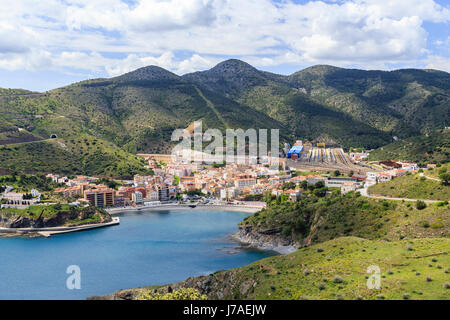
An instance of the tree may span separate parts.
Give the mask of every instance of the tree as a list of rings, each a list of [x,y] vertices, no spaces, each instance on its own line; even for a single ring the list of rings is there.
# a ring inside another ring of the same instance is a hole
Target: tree
[[[281,188],[282,188],[282,190],[294,189],[296,186],[297,185],[293,182],[287,182],[283,183],[283,184]]]
[[[315,189],[320,189],[325,187],[325,183],[322,181],[318,181],[315,185]]]
[[[187,192],[187,195],[190,196],[205,196],[205,194],[203,194],[201,190],[197,189],[196,190],[192,190]]]
[[[439,175],[439,176],[442,181],[442,183],[444,186],[448,186],[449,185],[450,177],[450,173],[444,172]]]
[[[308,188],[308,184],[306,180],[305,180],[300,183],[300,187],[304,190],[307,190]]]
[[[325,187],[321,188],[319,188],[314,190],[314,195],[318,197],[324,197],[326,196],[327,188]]]
[[[335,172],[333,173],[335,177],[337,177],[341,175],[340,171],[339,170],[335,170],[337,171],[333,171]]]

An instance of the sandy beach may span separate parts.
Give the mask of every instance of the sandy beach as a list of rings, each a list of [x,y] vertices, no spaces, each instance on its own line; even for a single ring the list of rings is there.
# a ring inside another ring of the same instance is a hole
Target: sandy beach
[[[112,215],[122,214],[131,211],[155,211],[167,209],[168,210],[184,210],[188,209],[195,210],[222,210],[242,212],[254,213],[264,208],[261,206],[237,205],[198,205],[194,208],[192,208],[186,204],[160,204],[162,205],[148,207],[144,206],[136,207],[128,207],[114,208],[106,209],[106,211]]]

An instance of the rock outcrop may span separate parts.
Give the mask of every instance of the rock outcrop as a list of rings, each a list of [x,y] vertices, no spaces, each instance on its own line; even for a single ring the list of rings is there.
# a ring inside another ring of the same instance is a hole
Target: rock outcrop
[[[238,232],[232,237],[241,243],[250,247],[259,249],[264,250],[273,250],[283,254],[292,252],[296,250],[300,245],[300,244],[281,236],[281,228],[270,229],[264,230],[259,230],[252,226],[245,225],[241,225]]]
[[[27,215],[21,215],[8,212],[4,212],[0,213],[0,227],[5,228],[10,228],[14,229],[21,228],[49,228],[67,226],[65,227],[74,226],[69,222],[74,220],[82,222],[76,224],[77,226],[95,223],[105,223],[113,221],[111,217],[108,213],[99,212],[96,208],[89,207],[84,209],[79,210],[61,211],[50,217],[45,217],[42,213],[40,216],[34,217]],[[92,218],[97,215],[99,216],[99,221],[90,221],[83,223],[82,221]]]

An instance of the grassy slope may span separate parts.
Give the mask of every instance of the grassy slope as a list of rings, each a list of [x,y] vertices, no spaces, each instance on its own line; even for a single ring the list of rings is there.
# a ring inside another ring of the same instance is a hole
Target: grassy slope
[[[325,198],[316,202],[305,200],[298,204],[288,202],[277,206],[273,206],[245,219],[241,224],[253,226],[260,230],[264,230],[281,227],[283,228],[282,236],[298,241],[309,240],[313,243],[317,243],[343,236],[355,236],[370,239],[398,240],[405,237],[412,238],[435,237],[450,236],[450,209],[448,205],[440,207],[436,204],[430,205],[424,210],[417,210],[413,203],[404,203],[400,201],[380,200],[366,198],[350,193],[349,194],[330,199]],[[423,227],[426,221],[430,227]]]
[[[396,178],[391,181],[384,183],[380,183],[369,188],[369,193],[372,195],[378,195],[391,197],[415,199],[440,200],[445,201],[450,200],[450,186],[443,186],[440,182],[422,177],[418,174],[414,174]],[[430,174],[426,170],[425,175]]]
[[[294,237],[304,237],[296,229],[299,225],[299,221],[309,221],[307,236],[312,239],[313,246],[302,248],[291,254],[271,257],[240,268],[217,272],[211,275],[188,279],[180,283],[172,284],[171,288],[192,287],[207,295],[209,299],[315,299],[435,299],[446,300],[450,299],[449,283],[450,251],[450,206],[429,205],[425,210],[417,210],[413,204],[399,201],[367,199],[352,193],[345,195],[316,201],[311,199],[298,204],[290,202],[275,205],[244,220],[243,224],[252,225],[262,230],[281,227],[289,227]],[[381,288],[372,290],[367,288],[367,267],[377,265],[381,270]],[[167,286],[153,287],[119,291],[111,297],[119,298],[136,297],[149,288],[166,292]]]
[[[7,175],[2,175],[0,178],[0,185],[5,186],[5,185],[14,187],[14,192],[22,192],[29,193],[32,189],[36,189],[42,192],[50,192],[59,187],[65,186],[58,183],[49,178],[47,178],[43,175],[21,175],[17,176]]]
[[[8,208],[0,209],[0,213],[3,217],[22,216],[31,219],[36,219],[39,217],[46,219],[52,218],[60,214],[69,214],[74,213],[74,218],[70,219],[65,222],[65,225],[76,225],[96,222],[100,222],[102,218],[109,217],[109,214],[103,210],[94,207],[82,208],[74,207],[67,204],[61,204],[59,208],[55,205],[33,205],[26,209]]]
[[[246,299],[297,299],[301,298],[318,299],[355,299],[359,297],[365,299],[402,299],[405,294],[409,295],[411,299],[439,299],[446,300],[450,299],[450,291],[442,286],[449,280],[448,268],[450,264],[450,256],[448,252],[450,245],[450,239],[422,239],[390,242],[365,240],[359,238],[347,237],[333,240],[311,247],[300,249],[296,252],[288,255],[267,258],[242,268],[216,273],[213,277],[217,279],[232,278],[232,283],[218,281],[216,285],[219,291],[221,285],[226,288],[231,286],[235,287],[223,298]],[[366,271],[370,265],[378,265],[382,271],[381,289],[369,290],[367,286]],[[335,276],[342,277],[343,283],[337,283],[333,281]],[[257,285],[246,292],[242,288],[255,284]],[[323,282],[325,290],[318,289]],[[431,277],[432,281],[426,281],[427,276]],[[433,253],[437,261],[433,263]],[[306,268],[310,272],[305,275]]]
[[[69,136],[65,139],[58,139],[54,141],[38,142],[27,144],[0,146],[0,160],[2,168],[8,168],[12,171],[23,172],[50,172],[64,174],[77,174],[100,175],[129,178],[138,173],[148,174],[150,171],[144,168],[144,160],[124,151],[111,143],[88,135],[82,135],[78,136]]]
[[[398,141],[377,149],[370,154],[369,160],[401,160],[412,161],[422,163],[431,163],[448,162],[450,159],[450,130],[444,131],[435,131],[428,136],[417,136]]]

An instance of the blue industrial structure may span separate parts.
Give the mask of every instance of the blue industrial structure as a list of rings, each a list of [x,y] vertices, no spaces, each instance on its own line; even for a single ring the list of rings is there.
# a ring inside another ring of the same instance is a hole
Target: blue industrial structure
[[[300,145],[294,145],[290,150],[288,153],[288,158],[292,158],[292,155],[295,154],[296,154],[298,158],[300,158],[304,148],[304,146],[299,144]]]

